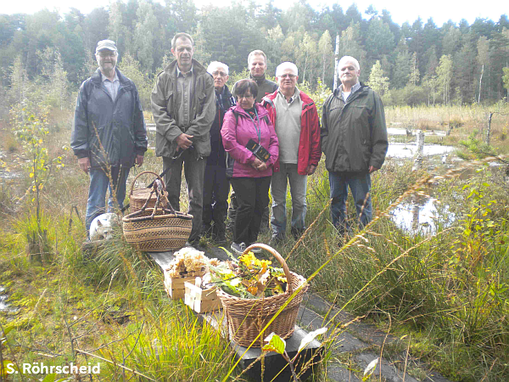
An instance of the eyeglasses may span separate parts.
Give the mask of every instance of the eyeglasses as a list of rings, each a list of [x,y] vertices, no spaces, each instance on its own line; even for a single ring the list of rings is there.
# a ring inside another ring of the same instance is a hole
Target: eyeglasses
[[[292,74],[283,74],[278,77],[285,79],[287,78],[292,79],[296,77],[296,75]]]
[[[109,51],[111,52],[98,52],[97,54],[101,57],[105,58],[106,57],[113,57],[117,55],[117,53],[115,52]]]
[[[214,71],[216,72],[212,72],[213,77],[214,76],[221,77],[226,77],[229,75],[224,72]]]

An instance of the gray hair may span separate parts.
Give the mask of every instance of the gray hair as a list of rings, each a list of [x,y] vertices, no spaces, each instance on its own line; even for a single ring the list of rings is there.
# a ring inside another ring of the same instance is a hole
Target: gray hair
[[[174,49],[176,45],[176,41],[180,38],[184,38],[188,39],[191,43],[191,44],[194,48],[194,41],[192,37],[188,34],[183,32],[178,32],[173,38],[171,42],[171,48]]]
[[[358,71],[359,69],[360,71],[360,65],[358,61],[358,60],[351,56],[343,56],[340,60],[338,64],[338,71],[339,69],[343,63],[348,62],[352,63]]]
[[[291,69],[293,73],[296,76],[298,76],[298,69],[296,65],[294,63],[290,62],[284,62],[277,66],[276,71],[276,77],[280,77],[280,75],[282,75],[284,70],[289,69]]]
[[[267,57],[265,53],[261,50],[255,50],[251,52],[250,52],[248,56],[248,65],[250,65],[250,62],[253,57],[257,55],[263,56],[265,64],[267,65]]]
[[[211,74],[215,69],[220,68],[224,69],[224,70],[228,76],[229,72],[229,68],[226,64],[216,61],[212,61],[208,66],[207,68],[207,72]]]

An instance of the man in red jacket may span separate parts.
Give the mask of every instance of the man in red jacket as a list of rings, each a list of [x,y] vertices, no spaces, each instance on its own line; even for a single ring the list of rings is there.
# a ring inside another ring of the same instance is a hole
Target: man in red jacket
[[[275,165],[271,183],[272,207],[272,215],[271,224],[273,233],[271,244],[276,244],[285,238],[286,224],[286,204],[287,184],[290,183],[290,189],[292,205],[291,231],[296,240],[305,231],[305,219],[307,208],[306,198],[307,176],[312,175],[315,171],[321,156],[320,133],[319,119],[316,106],[311,98],[297,88],[298,72],[296,65],[290,62],[284,62],[277,67],[276,74],[279,89],[263,98],[262,104],[268,110],[278,136],[280,153],[279,160]]]

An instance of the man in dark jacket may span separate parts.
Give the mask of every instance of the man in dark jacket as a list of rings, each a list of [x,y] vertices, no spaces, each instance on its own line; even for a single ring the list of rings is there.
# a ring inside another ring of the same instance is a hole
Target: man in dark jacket
[[[265,73],[267,69],[267,58],[264,52],[260,50],[253,50],[248,56],[248,65],[250,73],[249,78],[254,80],[257,84],[258,88],[258,94],[255,100],[259,104],[264,96],[272,93],[277,90],[278,86],[275,82],[265,79]]]
[[[348,229],[345,219],[348,187],[350,187],[362,228],[372,220],[372,208],[370,194],[371,185],[370,174],[381,168],[384,161],[388,147],[387,132],[383,105],[380,98],[373,90],[359,82],[360,68],[358,61],[354,57],[346,56],[339,61],[338,72],[342,84],[326,100],[323,107],[321,138],[321,146],[326,158],[326,167],[329,173],[332,221],[342,235]]]
[[[320,138],[320,125],[316,106],[311,98],[297,88],[298,72],[297,66],[290,62],[284,62],[277,67],[276,73],[279,89],[273,93],[264,97],[261,104],[268,110],[279,140],[279,158],[274,167],[274,173],[271,180],[272,210],[271,224],[273,233],[271,242],[275,244],[284,238],[286,229],[286,206],[287,186],[289,182],[292,202],[291,232],[296,240],[305,231],[305,220],[307,209],[306,195],[307,183],[307,176],[314,173],[321,157]]]
[[[219,244],[225,244],[226,217],[228,204],[227,200],[230,186],[229,182],[226,176],[226,156],[220,132],[223,122],[224,115],[229,108],[235,105],[235,101],[226,84],[228,80],[228,66],[220,62],[214,61],[209,64],[207,70],[212,76],[214,80],[216,107],[216,115],[210,131],[211,152],[208,158],[205,173],[203,204],[203,215],[202,234],[210,234],[215,241]]]
[[[111,189],[107,209],[111,211],[115,206],[112,194],[116,192],[117,207],[122,208],[126,190],[126,181],[130,168],[135,164],[142,165],[145,152],[147,148],[147,138],[141,103],[135,84],[116,68],[118,54],[115,42],[108,40],[98,41],[96,49],[96,57],[99,67],[95,74],[81,84],[76,104],[74,124],[71,140],[71,146],[78,159],[78,163],[81,169],[90,176],[89,192],[86,215],[86,228],[88,233],[92,219],[105,211],[105,199],[107,188]]]
[[[170,203],[176,210],[180,210],[180,196],[182,165],[183,166],[188,189],[189,201],[189,214],[193,215],[192,230],[188,241],[192,245],[197,245],[200,238],[202,222],[204,177],[206,162],[211,150],[210,135],[210,130],[215,114],[214,82],[212,77],[200,63],[193,59],[194,49],[194,42],[191,36],[185,33],[177,33],[172,40],[172,53],[176,59],[159,74],[151,95],[152,110],[156,126],[156,156],[163,156],[163,169],[168,171],[165,178]]]

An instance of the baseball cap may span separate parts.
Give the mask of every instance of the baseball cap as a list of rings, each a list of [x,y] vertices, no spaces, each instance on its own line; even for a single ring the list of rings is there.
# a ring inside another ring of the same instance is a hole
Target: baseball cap
[[[115,52],[117,52],[117,48],[115,42],[111,40],[105,39],[107,40],[102,40],[97,43],[96,52],[97,53],[103,50],[109,50]]]

